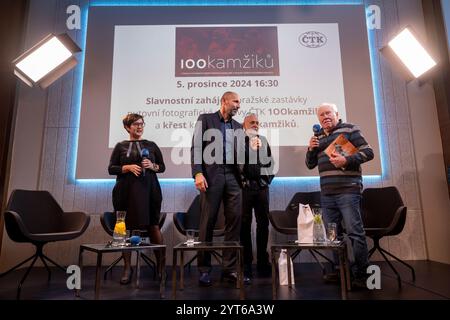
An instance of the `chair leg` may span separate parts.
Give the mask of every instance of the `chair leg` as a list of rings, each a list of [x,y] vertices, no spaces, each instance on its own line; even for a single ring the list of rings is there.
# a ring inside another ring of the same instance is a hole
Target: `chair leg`
[[[322,270],[323,275],[327,274],[326,273],[326,270],[324,266],[319,260],[316,255],[315,256],[314,250],[309,250],[310,253],[316,261],[320,266]]]
[[[214,251],[212,251],[211,254],[216,260],[219,264],[222,264],[222,255],[221,255],[218,253]]]
[[[380,239],[375,237],[371,239],[373,240],[373,246],[368,252],[368,259],[370,259],[370,258],[378,248],[378,250],[381,248],[379,243]]]
[[[2,277],[13,271],[29,261],[33,259],[36,255],[37,254],[35,254],[31,256],[18,264],[6,271],[0,274],[0,277]]]
[[[149,255],[146,255],[141,253],[141,256],[143,259],[147,264],[153,271],[153,280],[157,280],[157,276],[161,278],[163,273],[164,273],[163,270],[159,270],[160,268],[159,269],[160,264],[158,264],[158,261],[155,262]],[[155,254],[155,259],[157,260],[157,256]],[[165,276],[167,279],[167,274]]]
[[[44,265],[48,273],[48,282],[51,278],[51,271],[48,265],[45,260],[46,260],[59,268],[66,273],[66,269],[61,266],[45,255],[43,253],[43,245],[38,244],[36,247],[36,251],[35,254],[21,262],[15,266],[5,272],[0,274],[0,277],[4,276],[18,268],[29,261],[33,260],[29,267],[27,269],[24,275],[19,283],[16,296],[17,300],[20,300],[21,290],[22,286],[38,258],[40,258]]]
[[[141,256],[143,259],[148,265],[150,267],[153,269],[157,268],[156,267],[156,263],[148,256],[142,253],[141,252]]]
[[[190,273],[190,268],[193,261],[198,258],[198,256],[196,253],[189,261],[184,264],[184,267],[188,266],[188,270]]]
[[[108,272],[112,272],[112,268],[118,264],[123,258],[122,254],[121,256],[116,259],[116,260],[112,262],[110,266],[108,267],[104,273],[104,280],[106,280]]]
[[[67,268],[65,268],[60,265],[42,253],[42,250],[39,255],[40,258],[46,268],[46,269],[48,273],[48,282],[50,282],[51,278],[51,271],[49,267],[45,261],[46,260],[57,267],[65,273],[66,273]]]
[[[380,248],[380,251],[382,251],[396,260],[402,264],[410,269],[412,273],[412,279],[414,283],[416,277],[415,276],[415,271],[413,267],[407,263],[403,261],[391,253],[387,251],[382,248]]]
[[[297,250],[291,255],[291,259],[293,260],[300,254],[301,250],[300,248],[299,250]]]
[[[369,250],[368,255],[368,259],[370,259],[370,258],[373,254],[375,251],[376,247],[375,246]]]
[[[39,257],[37,253],[36,253],[32,262],[28,268],[27,268],[26,272],[19,283],[17,291],[16,298],[18,300],[20,300],[21,288],[28,275],[29,274],[37,259]]]
[[[66,271],[68,269],[60,265],[51,259],[47,256],[43,254],[42,253],[42,258],[46,259],[46,260],[52,264],[57,267],[65,273]]]
[[[382,248],[377,248],[380,253],[386,261],[390,267],[394,272],[396,275],[399,288],[403,287],[402,286],[401,282],[401,278],[399,274],[395,268],[392,264],[388,259],[381,249]]]
[[[156,280],[157,268],[157,266],[155,262],[148,256],[142,253],[141,252],[141,257],[144,261],[153,271],[153,280]]]
[[[51,271],[46,262],[45,263],[45,259],[41,256],[39,256],[45,267],[47,271],[48,275],[48,282],[50,282],[51,278]]]
[[[320,256],[330,263],[333,267],[335,263],[334,262],[334,261],[322,253],[314,249],[311,250],[313,251]]]

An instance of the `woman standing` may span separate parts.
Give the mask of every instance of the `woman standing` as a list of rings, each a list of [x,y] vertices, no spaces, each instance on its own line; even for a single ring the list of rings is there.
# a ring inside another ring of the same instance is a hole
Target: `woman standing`
[[[122,210],[127,212],[126,217],[126,225],[128,230],[148,230],[151,243],[162,244],[163,242],[162,235],[159,228],[159,224],[162,196],[160,185],[156,173],[160,173],[165,171],[165,167],[162,155],[160,149],[154,142],[142,139],[145,125],[143,117],[138,114],[131,113],[125,116],[123,120],[123,125],[125,129],[129,134],[129,140],[127,140],[117,143],[112,153],[108,170],[109,174],[113,175],[117,175],[116,183],[113,189],[112,196],[114,211]],[[133,271],[131,268],[131,252],[124,252],[124,269],[120,284],[126,284],[130,283]],[[159,252],[154,252],[158,261],[163,257],[159,257]]]

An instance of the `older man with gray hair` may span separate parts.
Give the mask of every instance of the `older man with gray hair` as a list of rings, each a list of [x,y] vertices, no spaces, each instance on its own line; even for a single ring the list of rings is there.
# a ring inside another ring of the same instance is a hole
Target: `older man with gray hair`
[[[353,273],[353,286],[365,288],[366,284],[368,261],[368,250],[360,210],[362,186],[362,177],[361,164],[374,158],[373,150],[362,135],[360,129],[354,124],[342,122],[339,118],[338,110],[335,104],[323,103],[318,108],[318,118],[322,127],[319,133],[311,137],[306,157],[306,165],[310,170],[317,166],[320,174],[321,198],[321,205],[326,223],[335,222],[338,227],[338,236],[341,232],[340,228],[342,220],[352,246],[355,262],[352,269]],[[356,152],[350,155],[338,153],[336,150],[330,153],[325,152],[329,145],[335,142],[336,138],[342,134],[356,148]],[[338,274],[332,272],[325,280],[334,280]]]
[[[252,278],[252,271],[253,251],[251,233],[253,210],[255,211],[256,225],[257,265],[257,271],[260,276],[269,276],[271,272],[271,267],[267,250],[269,231],[269,185],[274,178],[273,171],[274,162],[269,144],[267,140],[264,136],[259,135],[259,120],[256,114],[252,113],[248,113],[244,119],[243,126],[246,135],[245,140],[245,152],[246,156],[244,170],[244,175],[246,179],[246,183],[243,191],[241,237],[241,242],[244,248],[244,275],[250,279]]]

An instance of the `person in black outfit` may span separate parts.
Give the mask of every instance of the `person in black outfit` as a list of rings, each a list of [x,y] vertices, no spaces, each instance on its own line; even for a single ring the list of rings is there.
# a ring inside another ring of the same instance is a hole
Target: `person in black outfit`
[[[242,169],[239,165],[238,155],[244,157],[244,135],[241,125],[232,118],[240,108],[240,98],[238,94],[233,92],[225,92],[222,97],[220,110],[214,113],[201,114],[196,123],[191,150],[191,166],[196,188],[200,191],[201,214],[200,219],[199,240],[208,242],[212,241],[214,227],[216,223],[219,210],[222,200],[224,205],[225,225],[224,241],[239,241],[241,225],[241,188],[243,180]],[[223,265],[222,280],[235,283],[237,279],[236,266],[237,259],[235,251],[224,250],[222,259]],[[198,266],[200,274],[199,286],[211,286],[212,283],[209,274],[211,270],[211,254],[207,252],[200,252],[198,258]],[[244,283],[248,284],[248,278],[244,278]],[[245,160],[242,158],[242,167]]]
[[[256,225],[257,265],[258,274],[265,276],[271,275],[271,267],[267,250],[269,230],[269,185],[273,179],[272,169],[274,164],[270,147],[266,138],[258,134],[259,126],[259,121],[256,114],[250,113],[245,116],[243,125],[246,135],[245,143],[246,161],[244,168],[244,175],[247,180],[243,192],[242,222],[241,231],[241,242],[244,248],[244,276],[252,278],[252,271],[253,251],[251,233],[253,210],[255,211]]]
[[[159,244],[163,243],[162,235],[159,228],[159,223],[162,199],[162,195],[161,188],[156,173],[160,173],[165,171],[165,167],[162,155],[160,149],[154,142],[142,139],[145,124],[142,115],[131,113],[126,116],[123,120],[123,125],[125,129],[129,134],[129,139],[116,144],[111,156],[108,171],[110,175],[117,175],[116,183],[112,192],[112,198],[114,210],[117,211],[122,210],[127,212],[125,221],[127,229],[134,230],[148,230],[151,243]],[[124,269],[120,284],[128,284],[131,280],[132,272],[130,261],[132,255],[128,252],[123,254],[124,260]],[[165,257],[159,257],[156,252],[158,262]],[[141,157],[146,154],[147,152],[148,156]]]

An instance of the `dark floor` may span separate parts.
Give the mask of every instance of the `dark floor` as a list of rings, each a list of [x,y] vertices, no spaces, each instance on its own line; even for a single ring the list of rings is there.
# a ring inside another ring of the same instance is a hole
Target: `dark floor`
[[[349,293],[349,300],[433,300],[450,299],[450,265],[426,261],[410,261],[411,265],[415,268],[417,280],[413,284],[409,271],[402,266],[394,263],[402,277],[402,289],[398,288],[396,279],[386,263],[378,262],[382,273],[380,290],[354,290]],[[95,267],[85,267],[83,271],[81,296],[77,299],[73,292],[66,287],[67,274],[57,269],[52,269],[52,280],[47,283],[47,274],[45,268],[34,268],[23,285],[21,300],[89,300],[94,299],[94,289]],[[295,275],[296,279],[295,288],[289,289],[283,286],[279,290],[279,300],[337,300],[341,298],[339,284],[327,284],[322,279],[322,274],[318,264],[310,263],[295,265]],[[132,283],[124,286],[119,284],[121,270],[118,266],[105,282],[102,279],[100,299],[105,300],[159,300],[159,284],[152,279],[152,273],[149,267],[142,268],[140,288],[136,288],[134,278]],[[195,266],[185,276],[185,290],[177,292],[177,300],[239,300],[239,291],[230,285],[220,282],[220,267],[215,266],[212,274],[213,286],[209,288],[201,288],[197,286],[198,274]],[[271,277],[264,278],[258,277],[255,270],[255,276],[251,285],[246,287],[246,300],[272,300]],[[17,285],[24,273],[22,269],[0,278],[0,300],[16,299]],[[166,285],[166,300],[172,299],[171,268],[167,268],[169,275]]]

